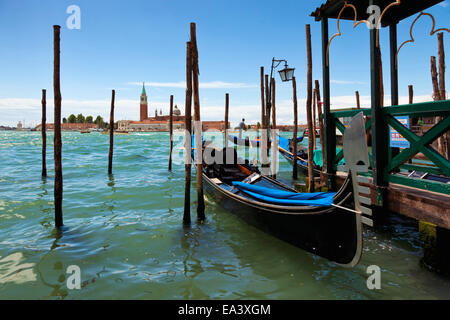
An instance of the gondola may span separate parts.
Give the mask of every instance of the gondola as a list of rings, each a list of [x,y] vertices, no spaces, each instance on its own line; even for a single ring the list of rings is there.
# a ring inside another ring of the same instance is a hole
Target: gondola
[[[450,178],[445,176],[433,174],[425,172],[416,171],[413,171],[409,172],[399,172],[395,174],[400,175],[406,177],[424,180],[429,180],[438,182],[443,183],[450,184]]]
[[[250,147],[248,146],[259,148],[260,146],[261,140],[259,140],[259,138],[251,140],[247,137],[245,139],[237,137],[238,136],[228,135],[228,140],[232,142],[236,145]],[[304,138],[304,133],[303,135],[297,138],[297,143],[298,143],[302,142]]]
[[[255,227],[295,246],[344,266],[354,266],[359,262],[362,251],[362,225],[360,215],[354,211],[350,211],[344,208],[350,208],[353,200],[352,195],[352,185],[349,176],[337,193],[317,193],[311,194],[299,193],[290,187],[277,180],[261,175],[258,168],[237,157],[237,152],[232,148],[218,149],[204,141],[204,159],[214,159],[211,164],[203,160],[203,172],[202,177],[205,190],[216,201],[229,211]]]
[[[291,144],[291,139],[287,139],[278,135],[278,150],[282,156],[292,164],[293,164],[293,156]],[[300,171],[304,173],[308,173],[308,153],[303,150],[299,150],[297,154],[297,166]],[[315,176],[320,176],[321,171],[321,167],[315,164],[313,170]]]
[[[438,182],[450,184],[450,178],[445,176],[428,173],[424,172],[414,171],[407,172],[398,172],[395,174],[406,177],[410,177],[418,179],[436,181]],[[293,164],[293,157],[291,143],[291,139],[287,139],[283,137],[278,136],[279,142],[278,148],[280,152],[286,160]],[[297,166],[304,174],[308,174],[308,154],[303,150],[299,150],[297,158]],[[314,163],[314,167],[313,171],[315,177],[319,177],[321,173],[321,166]],[[340,165],[344,165],[344,160],[341,160]],[[335,150],[338,154],[339,149]]]

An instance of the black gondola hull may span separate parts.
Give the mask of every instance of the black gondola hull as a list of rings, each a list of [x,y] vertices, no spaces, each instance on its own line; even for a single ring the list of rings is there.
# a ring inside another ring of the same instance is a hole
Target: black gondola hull
[[[203,176],[205,191],[210,195],[227,210],[234,214],[249,224],[263,231],[302,249],[345,266],[354,266],[359,262],[362,248],[362,229],[361,220],[359,215],[338,208],[309,210],[296,212],[282,212],[265,205],[252,202],[233,195],[216,184],[204,174]],[[347,194],[346,199],[349,199],[351,194]]]

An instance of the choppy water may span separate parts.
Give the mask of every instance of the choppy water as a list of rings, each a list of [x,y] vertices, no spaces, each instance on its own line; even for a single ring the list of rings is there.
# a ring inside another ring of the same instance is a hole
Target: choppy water
[[[0,132],[0,299],[262,299],[450,299],[450,280],[425,270],[419,264],[422,253],[416,222],[393,216],[389,225],[376,230],[365,230],[363,259],[353,270],[340,267],[324,259],[316,257],[248,226],[207,198],[206,222],[200,226],[195,223],[189,228],[182,228],[184,189],[184,165],[176,164],[172,173],[167,171],[168,149],[168,133],[156,133],[115,136],[114,177],[107,176],[108,135],[63,132],[64,214],[65,228],[58,233],[53,226],[53,159],[52,134],[48,135],[48,180],[41,180],[41,140],[39,132]],[[66,270],[71,264],[81,267],[83,285],[81,290],[68,290],[66,286]],[[367,267],[374,264],[381,267],[381,290],[372,291],[366,288]],[[290,183],[290,166],[284,159],[280,161],[279,177]],[[192,203],[192,215],[195,222],[195,203]],[[196,200],[195,187],[191,199]]]

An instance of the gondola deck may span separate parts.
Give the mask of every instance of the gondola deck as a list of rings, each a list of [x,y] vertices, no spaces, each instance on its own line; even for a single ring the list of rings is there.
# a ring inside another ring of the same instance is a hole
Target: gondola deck
[[[256,168],[237,162],[233,164],[221,165],[220,164],[204,165],[203,176],[205,191],[209,194],[226,209],[239,217],[246,222],[297,247],[345,266],[354,266],[359,262],[362,250],[362,227],[360,215],[333,206],[329,207],[306,205],[285,205],[269,203],[255,198],[233,185],[233,181],[241,181],[252,185],[295,193],[296,191],[280,182],[269,177],[261,176]],[[351,182],[346,181],[343,186],[334,196],[334,203],[339,206],[349,206],[352,202]]]

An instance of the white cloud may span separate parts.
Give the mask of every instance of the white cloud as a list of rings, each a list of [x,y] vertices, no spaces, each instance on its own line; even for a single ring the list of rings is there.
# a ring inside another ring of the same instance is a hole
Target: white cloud
[[[450,6],[450,2],[449,1],[445,1],[438,4],[438,5],[445,8],[449,6]]]
[[[205,89],[217,89],[248,88],[255,88],[258,86],[253,84],[239,83],[226,82],[218,81],[214,81],[210,82],[200,82],[198,87]],[[145,82],[145,85],[151,87],[177,88],[186,88],[186,81],[180,81],[178,82]],[[135,85],[142,86],[142,82],[129,82],[128,85]]]

